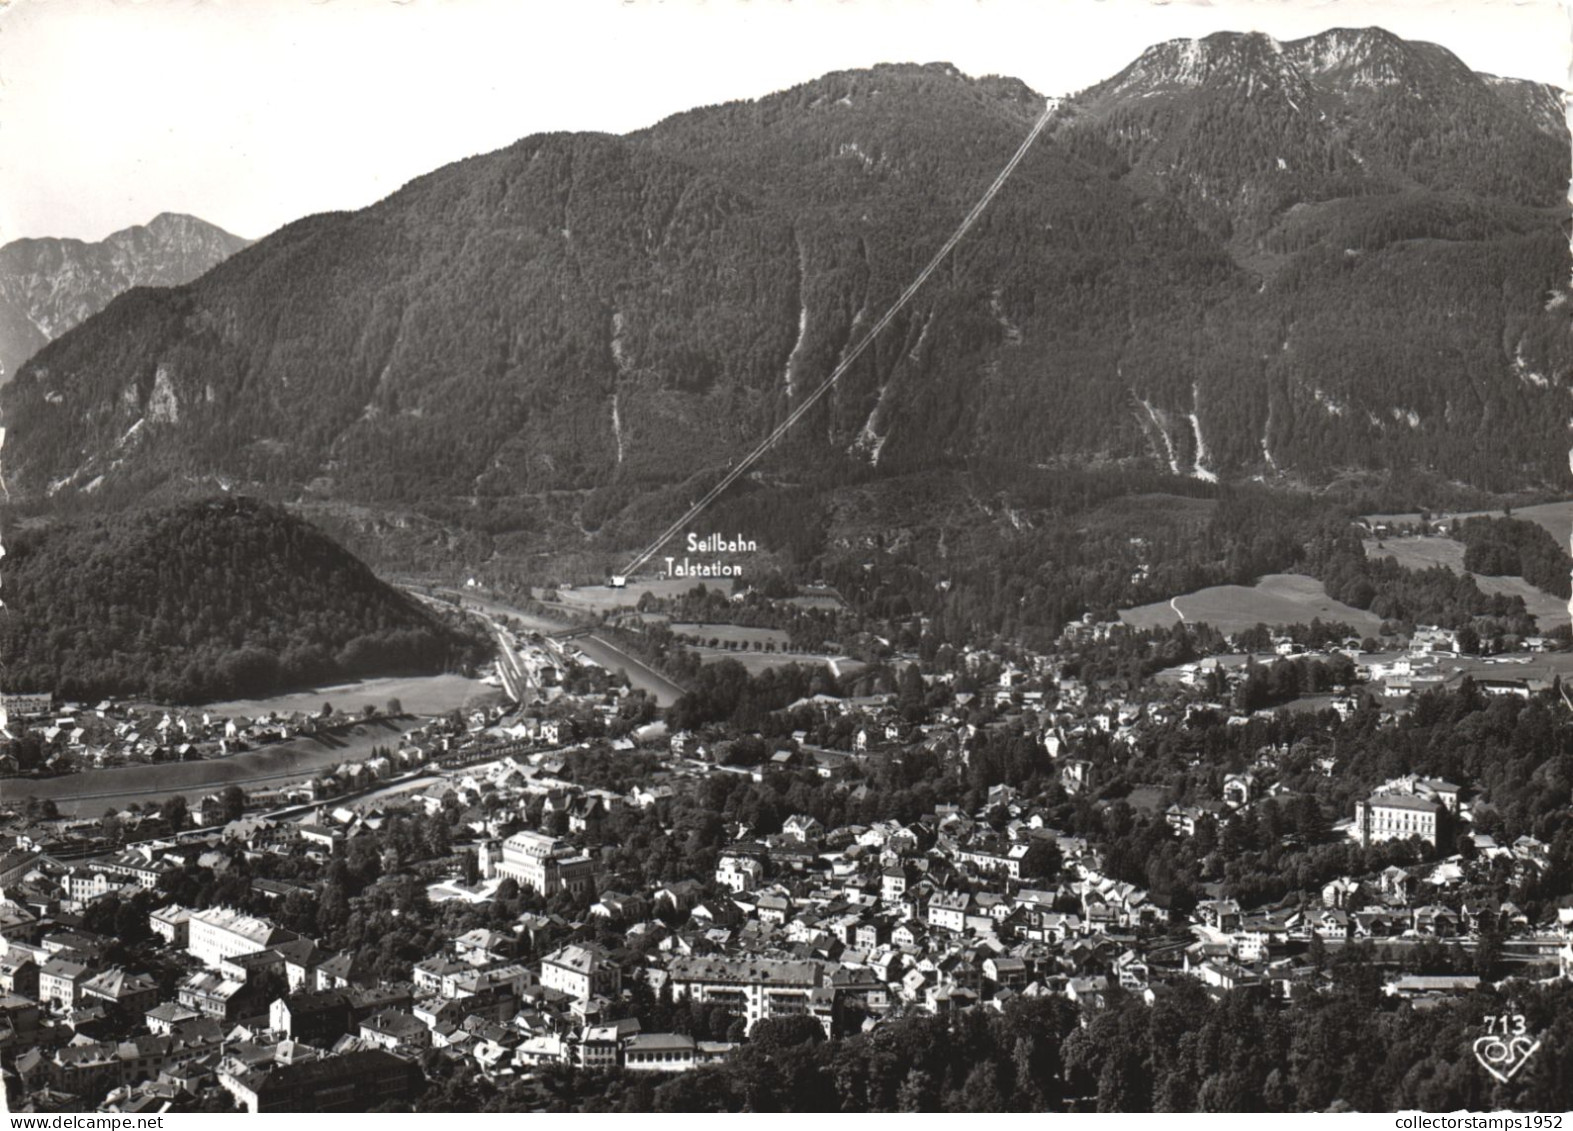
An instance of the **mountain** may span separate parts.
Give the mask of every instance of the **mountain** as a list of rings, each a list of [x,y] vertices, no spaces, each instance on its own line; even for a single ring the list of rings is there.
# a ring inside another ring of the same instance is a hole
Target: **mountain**
[[[50,341],[102,309],[114,297],[134,286],[173,286],[188,283],[250,242],[192,216],[162,213],[146,225],[123,229],[94,244],[73,239],[35,238],[17,240],[0,247],[0,382],[14,376],[25,361]]]
[[[12,494],[57,509],[234,486],[355,517],[364,529],[465,531],[478,557],[583,549],[610,559],[659,529],[822,380],[918,272],[1009,157],[1047,102],[1022,84],[930,63],[834,74],[766,98],[691,111],[630,136],[546,134],[432,172],[364,211],[318,215],[288,226],[183,287],[133,290],[41,352],[1,394]],[[755,490],[976,466],[1149,470],[1205,481],[1258,478],[1291,486],[1416,473],[1493,492],[1539,488],[1566,474],[1565,402],[1573,365],[1567,322],[1567,131],[1550,129],[1548,91],[1475,74],[1444,49],[1365,28],[1288,42],[1232,33],[1156,45],[1114,77],[1069,99],[948,263],[752,476]]]
[[[0,651],[5,657],[7,686],[51,690],[69,699],[124,695],[183,701],[252,696],[343,679],[447,671],[484,658],[486,643],[375,577],[367,567],[318,530],[276,507],[244,498],[226,498],[6,530],[5,616],[0,619]]]

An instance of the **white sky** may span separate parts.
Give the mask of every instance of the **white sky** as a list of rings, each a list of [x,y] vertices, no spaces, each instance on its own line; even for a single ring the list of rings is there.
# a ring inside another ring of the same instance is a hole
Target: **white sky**
[[[0,16],[0,243],[28,234],[96,238],[164,211],[190,212],[253,239],[308,213],[368,205],[423,172],[546,129],[628,132],[690,107],[762,95],[834,70],[883,62],[949,61],[969,74],[1007,73],[1048,94],[1071,93],[1113,74],[1155,41],[1222,30],[1262,30],[1285,40],[1334,27],[1378,24],[1401,35],[1444,44],[1477,70],[1569,85],[1570,19],[1557,0],[701,0],[13,0]]]

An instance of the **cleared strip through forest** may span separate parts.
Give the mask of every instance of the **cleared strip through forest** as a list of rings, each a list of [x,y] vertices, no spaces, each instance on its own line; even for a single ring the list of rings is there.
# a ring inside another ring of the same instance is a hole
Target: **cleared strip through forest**
[[[1009,178],[1047,124],[1058,104],[1051,99],[1029,133],[994,180],[955,230],[893,304],[849,352],[828,377],[716,484],[632,560],[622,573],[630,577],[761,458],[835,385],[879,334],[904,308],[970,229]]]

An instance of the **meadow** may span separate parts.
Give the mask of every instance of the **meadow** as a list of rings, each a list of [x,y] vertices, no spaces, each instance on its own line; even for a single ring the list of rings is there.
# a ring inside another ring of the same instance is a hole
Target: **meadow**
[[[1119,611],[1121,620],[1138,628],[1168,627],[1182,621],[1209,624],[1225,634],[1240,632],[1260,624],[1272,626],[1309,622],[1315,620],[1346,623],[1361,634],[1377,633],[1381,622],[1377,616],[1329,598],[1321,582],[1307,576],[1295,574],[1270,574],[1259,579],[1253,586],[1230,585],[1209,587],[1171,600]]]

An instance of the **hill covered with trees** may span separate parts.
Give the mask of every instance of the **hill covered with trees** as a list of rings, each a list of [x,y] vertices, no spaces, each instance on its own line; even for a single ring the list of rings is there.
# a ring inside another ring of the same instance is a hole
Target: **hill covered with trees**
[[[6,531],[5,610],[0,615],[0,651],[7,690],[49,690],[71,699],[123,694],[186,702],[255,695],[339,679],[460,670],[481,662],[489,649],[483,636],[441,616],[375,577],[368,568],[321,532],[271,505],[244,498],[226,498]]]

